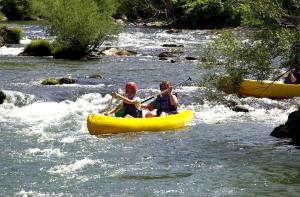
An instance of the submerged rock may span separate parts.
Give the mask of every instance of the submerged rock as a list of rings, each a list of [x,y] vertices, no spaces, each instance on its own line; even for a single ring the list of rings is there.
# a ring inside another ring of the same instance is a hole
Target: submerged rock
[[[5,99],[6,99],[6,94],[2,91],[0,89],[0,104],[3,104]]]
[[[59,83],[59,81],[57,79],[53,78],[48,78],[44,80],[43,80],[41,84],[44,85],[58,85]]]
[[[232,111],[239,112],[249,112],[249,108],[248,110],[247,108],[243,106],[238,105],[230,108]]]
[[[188,56],[184,58],[187,60],[192,60],[190,61],[199,60],[197,58]]]
[[[173,53],[169,52],[163,52],[159,54],[158,57],[163,58],[175,57]],[[162,58],[162,60],[163,60],[163,59]]]
[[[97,79],[103,79],[103,76],[100,74],[93,74],[89,76],[88,77],[88,78]]]
[[[232,100],[228,100],[230,101],[227,101],[226,106],[230,108],[232,111],[239,112],[249,112],[249,109],[243,106],[242,105],[239,101]]]
[[[99,52],[101,55],[114,56],[133,56],[137,55],[137,52],[123,49],[113,48],[108,48]]]
[[[76,83],[76,80],[71,78],[67,78],[66,77],[62,78],[58,80],[60,85],[65,84],[72,84]]]
[[[291,138],[296,144],[300,144],[300,110],[299,110],[291,113],[288,117],[288,118],[287,122],[283,125],[276,127],[270,135],[279,138]]]
[[[180,44],[163,44],[162,47],[184,47],[184,45]]]

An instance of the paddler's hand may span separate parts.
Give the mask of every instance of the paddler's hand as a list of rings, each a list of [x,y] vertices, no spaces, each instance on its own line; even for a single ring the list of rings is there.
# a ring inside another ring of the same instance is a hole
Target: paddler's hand
[[[171,95],[173,88],[171,85],[168,89],[168,90],[167,94],[170,95]]]
[[[107,112],[104,113],[105,116],[109,116],[109,113]]]
[[[172,91],[172,87],[169,87],[169,88],[163,91],[162,91],[160,95],[163,96],[167,95],[171,95]]]
[[[114,98],[118,97],[119,94],[116,92],[112,92],[111,96],[112,94],[112,98],[113,96]]]

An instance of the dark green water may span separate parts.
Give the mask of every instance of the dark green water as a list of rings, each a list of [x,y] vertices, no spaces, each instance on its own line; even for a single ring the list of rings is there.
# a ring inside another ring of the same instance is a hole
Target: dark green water
[[[0,108],[0,196],[281,196],[300,196],[300,151],[288,143],[269,136],[274,127],[286,120],[288,113],[294,110],[291,104],[298,103],[299,99],[276,101],[265,99],[242,98],[241,102],[250,109],[250,113],[241,113],[233,112],[226,106],[205,100],[203,88],[199,88],[191,84],[177,89],[182,108],[189,108],[195,110],[195,116],[190,126],[179,131],[151,133],[124,134],[102,137],[89,136],[86,126],[86,117],[91,112],[103,112],[109,99],[108,93],[116,89],[121,89],[126,81],[133,80],[140,84],[139,96],[146,97],[156,92],[159,81],[166,78],[174,83],[191,76],[195,79],[200,76],[195,68],[196,63],[184,60],[184,56],[200,54],[198,49],[211,39],[212,33],[208,31],[185,31],[181,34],[170,35],[159,29],[149,29],[130,27],[116,41],[107,41],[108,44],[138,51],[138,57],[108,57],[95,61],[73,61],[53,60],[49,58],[18,57],[14,55],[22,46],[13,46],[9,49],[0,49],[0,88],[8,94],[8,99]],[[185,44],[183,55],[173,64],[161,61],[156,56],[165,49],[159,45],[172,42]],[[78,79],[79,84],[47,87],[39,84],[46,77],[61,77],[66,75]],[[45,35],[40,27],[26,24],[26,39],[32,39],[32,35],[43,38]],[[87,79],[88,75],[100,73],[105,77],[102,79]]]

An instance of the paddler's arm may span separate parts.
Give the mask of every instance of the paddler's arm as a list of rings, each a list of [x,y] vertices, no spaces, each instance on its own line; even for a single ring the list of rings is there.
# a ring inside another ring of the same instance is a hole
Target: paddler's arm
[[[133,100],[127,98],[115,92],[114,93],[113,91],[112,96],[120,99],[127,104],[137,104],[139,101],[135,99]]]
[[[120,104],[115,107],[115,108],[108,112],[104,113],[107,117],[108,116],[117,112],[122,109],[123,105],[121,102]]]
[[[172,94],[170,94],[170,104],[175,107],[177,107],[178,103],[178,100],[176,96]]]
[[[155,109],[152,104],[153,103],[148,103],[150,104],[143,104],[140,106],[144,109],[149,109],[147,110],[151,111]]]
[[[169,96],[170,100],[170,104],[175,107],[177,107],[178,103],[178,101],[177,97],[173,94],[172,93],[172,87],[171,87],[167,89],[162,92],[161,95],[167,94]]]
[[[294,75],[294,69],[292,69],[290,74],[291,82],[294,83],[298,80],[297,79]]]

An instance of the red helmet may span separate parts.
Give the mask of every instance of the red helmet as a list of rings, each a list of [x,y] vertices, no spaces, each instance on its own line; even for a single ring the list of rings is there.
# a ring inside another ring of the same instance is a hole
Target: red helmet
[[[126,92],[129,90],[131,90],[135,92],[136,93],[138,88],[136,84],[137,83],[132,82],[128,82],[125,87]]]

